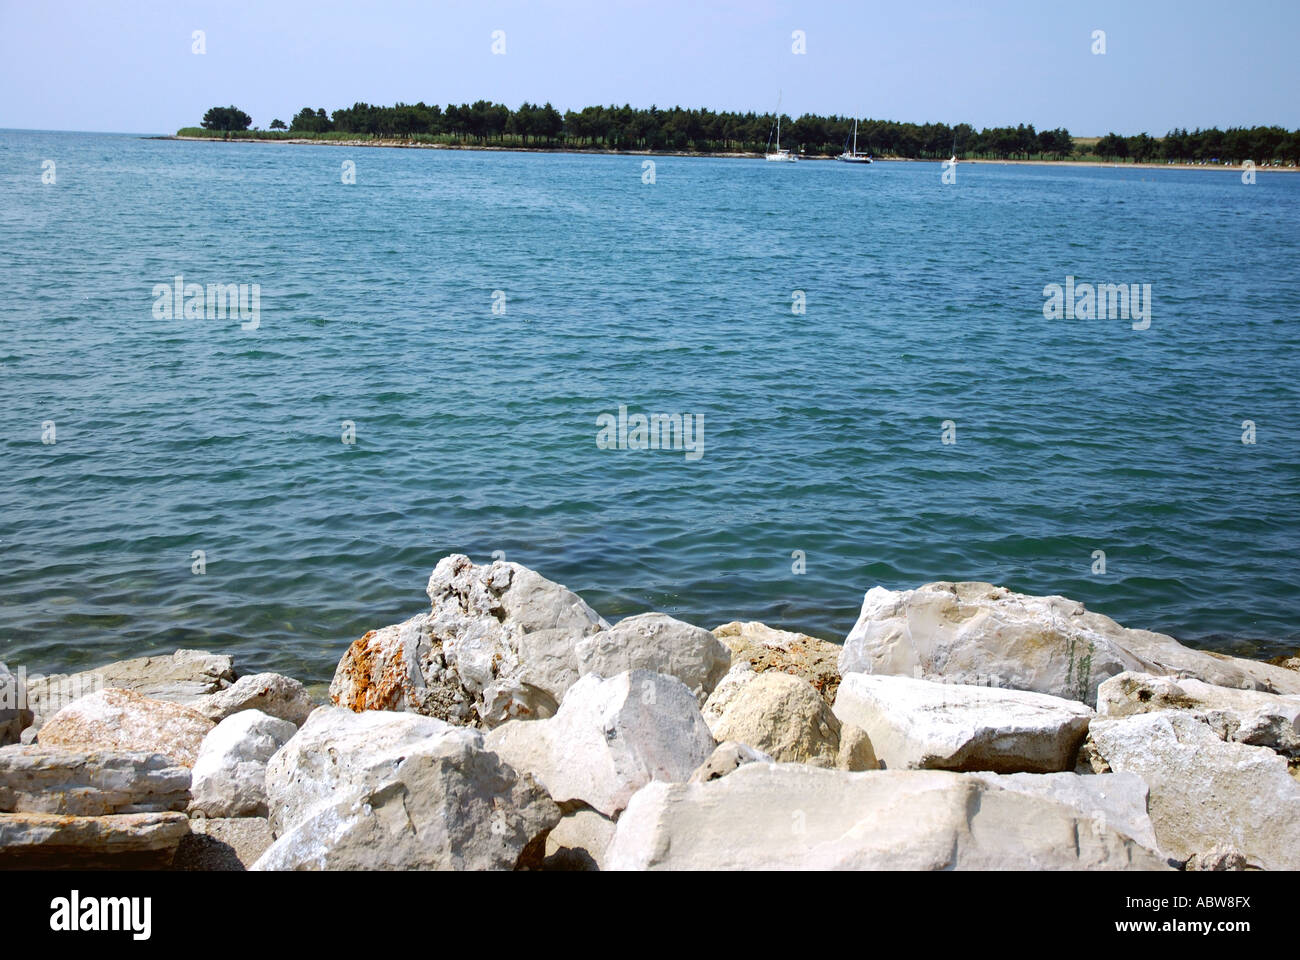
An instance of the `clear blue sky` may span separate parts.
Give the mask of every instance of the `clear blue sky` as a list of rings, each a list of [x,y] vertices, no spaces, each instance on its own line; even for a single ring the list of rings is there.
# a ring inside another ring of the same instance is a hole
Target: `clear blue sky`
[[[1171,126],[1300,125],[1300,0],[1122,0],[1035,0],[840,2],[760,0],[455,0],[331,2],[327,0],[252,0],[128,2],[124,0],[0,0],[0,127],[166,133],[197,122],[208,106],[236,104],[263,127],[307,104],[330,111],[358,100],[387,105],[395,102],[550,101],[562,110],[597,103],[771,110],[783,89],[783,111],[854,114],[900,120],[1067,126],[1075,135],[1165,133]],[[491,54],[491,32],[506,31],[506,55]],[[807,54],[791,53],[791,32],[806,31]],[[205,30],[207,54],[191,53],[191,32]],[[1094,29],[1106,31],[1107,54],[1091,54]]]

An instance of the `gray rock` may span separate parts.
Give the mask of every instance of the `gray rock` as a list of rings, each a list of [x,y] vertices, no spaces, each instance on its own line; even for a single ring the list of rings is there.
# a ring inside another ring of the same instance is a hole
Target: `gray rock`
[[[264,817],[268,814],[265,780],[268,761],[298,730],[292,722],[267,715],[257,710],[245,709],[230,715],[209,732],[202,742],[193,770],[191,811],[209,818]]]
[[[180,649],[169,655],[150,656],[112,663],[94,670],[29,678],[26,683],[29,706],[36,715],[38,726],[65,706],[87,695],[111,688],[127,690],[148,698],[190,705],[231,685],[235,679],[232,657],[224,655],[214,655],[204,651]]]
[[[1059,596],[1038,597],[1019,594],[985,583],[938,582],[904,592],[875,587],[866,593],[859,618],[846,640],[839,664],[841,673],[896,675],[1035,691],[1094,704],[1101,681],[1127,670],[1192,677],[1222,686],[1289,694],[1300,694],[1300,673],[1273,665],[1190,649],[1163,634],[1124,628],[1109,618],[1086,610],[1082,604]]]
[[[0,746],[19,743],[24,730],[33,723],[33,713],[26,705],[26,695],[24,687],[4,663],[0,663]]]
[[[174,856],[172,869],[182,871],[245,871],[261,856],[273,841],[268,821],[259,817],[240,817],[236,818],[193,818],[190,822],[190,834],[181,839]]]
[[[0,858],[9,869],[163,869],[171,864],[177,846],[189,830],[189,819],[180,812],[153,812],[80,817],[49,813],[18,812],[0,814]]]
[[[606,679],[588,674],[570,688],[556,716],[547,720],[509,722],[486,735],[486,745],[514,768],[533,774],[557,802],[580,801],[609,817],[615,816],[635,791],[650,780],[684,781],[712,753],[715,743],[700,714],[695,695],[678,679],[637,669]]]
[[[731,655],[727,647],[708,631],[660,613],[648,613],[629,617],[578,642],[574,647],[580,675],[593,674],[607,678],[629,670],[643,670],[677,678],[692,690],[702,705],[730,667]]]
[[[1092,722],[1091,736],[1100,754],[1115,772],[1140,775],[1150,789],[1149,812],[1161,848],[1181,860],[1208,855],[1212,850],[1226,846],[1241,852],[1251,866],[1285,870],[1300,870],[1300,782],[1288,772],[1287,760],[1268,748],[1223,741],[1210,726],[1187,711],[1173,710],[1118,718],[1098,718]]]
[[[565,813],[558,825],[548,834],[543,869],[551,871],[597,871],[603,869],[605,851],[614,833],[615,821],[584,805],[580,805],[576,809]]]
[[[609,626],[580,597],[519,564],[500,561],[480,567],[461,554],[440,560],[428,582],[432,613],[366,635],[352,645],[339,664],[330,691],[332,702],[354,710],[379,709],[412,711],[460,724],[494,727],[510,719],[535,719],[553,716],[567,689],[579,677],[575,646],[578,641]]]
[[[266,779],[271,825],[277,839],[252,867],[261,870],[308,869],[421,869],[466,870],[505,869],[541,864],[546,833],[560,821],[560,810],[528,774],[519,774],[485,749],[481,732],[415,714],[322,707],[314,711],[296,735],[270,759]]]
[[[84,816],[184,810],[189,801],[190,770],[162,754],[76,750],[42,746],[13,746],[0,748],[0,812],[26,812]]]
[[[1257,691],[1220,687],[1189,678],[1158,677],[1132,672],[1125,672],[1107,680],[1099,686],[1098,709],[1101,716],[1118,717],[1175,709],[1190,711],[1205,722],[1223,739],[1269,748],[1292,757],[1300,756],[1300,696],[1284,696]]]
[[[835,715],[865,731],[877,757],[887,769],[942,769],[962,771],[1027,772],[1046,773],[1072,770],[1094,712],[1082,703],[1033,692],[934,682],[903,677],[845,673],[837,693]]]
[[[720,779],[705,783],[668,784],[654,781],[638,791],[620,817],[604,862],[608,870],[677,870],[850,869],[854,870],[1165,869],[1164,859],[1126,835],[1065,804],[1024,791],[1003,789],[972,775],[938,771],[880,771],[857,773],[821,769],[806,765],[749,763]]]
[[[262,673],[242,677],[231,686],[216,693],[200,699],[194,703],[195,708],[216,723],[242,710],[255,710],[286,721],[300,727],[315,706],[305,686],[296,680],[276,673]]]

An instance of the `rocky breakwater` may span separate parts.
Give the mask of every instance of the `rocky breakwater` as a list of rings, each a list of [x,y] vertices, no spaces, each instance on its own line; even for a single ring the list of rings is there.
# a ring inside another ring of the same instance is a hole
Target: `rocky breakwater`
[[[1294,869],[1300,865],[1300,671],[1203,652],[1150,632],[1128,629],[1061,597],[1027,597],[988,584],[934,583],[910,591],[867,591],[861,614],[843,646],[757,623],[728,623],[711,632],[662,613],[642,613],[610,624],[573,592],[516,563],[477,564],[458,554],[438,562],[427,587],[430,608],[402,622],[367,633],[343,651],[325,706],[315,706],[289,677],[241,678],[203,654],[154,659],[195,664],[197,691],[188,683],[105,688],[43,716],[33,742],[0,747],[0,862],[162,864],[256,869]],[[35,713],[0,715],[0,730],[30,741]]]

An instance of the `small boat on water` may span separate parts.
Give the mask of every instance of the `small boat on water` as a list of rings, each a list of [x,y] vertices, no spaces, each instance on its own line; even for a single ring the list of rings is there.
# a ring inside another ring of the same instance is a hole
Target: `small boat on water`
[[[873,162],[872,157],[868,154],[859,154],[856,149],[858,121],[855,117],[852,139],[852,150],[849,152],[847,142],[845,151],[834,159],[838,161],[849,163],[866,164],[870,164]]]
[[[769,136],[769,149],[765,157],[768,162],[787,162],[792,163],[797,161],[797,157],[788,150],[780,148],[780,97],[779,95],[776,116],[776,141],[775,150],[771,150],[771,136]]]

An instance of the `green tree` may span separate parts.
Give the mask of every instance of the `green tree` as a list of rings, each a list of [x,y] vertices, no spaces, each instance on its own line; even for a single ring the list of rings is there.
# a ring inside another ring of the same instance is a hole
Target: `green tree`
[[[252,118],[246,113],[232,105],[228,107],[213,107],[206,112],[201,122],[203,128],[211,130],[218,130],[224,132],[246,130],[251,124]]]

